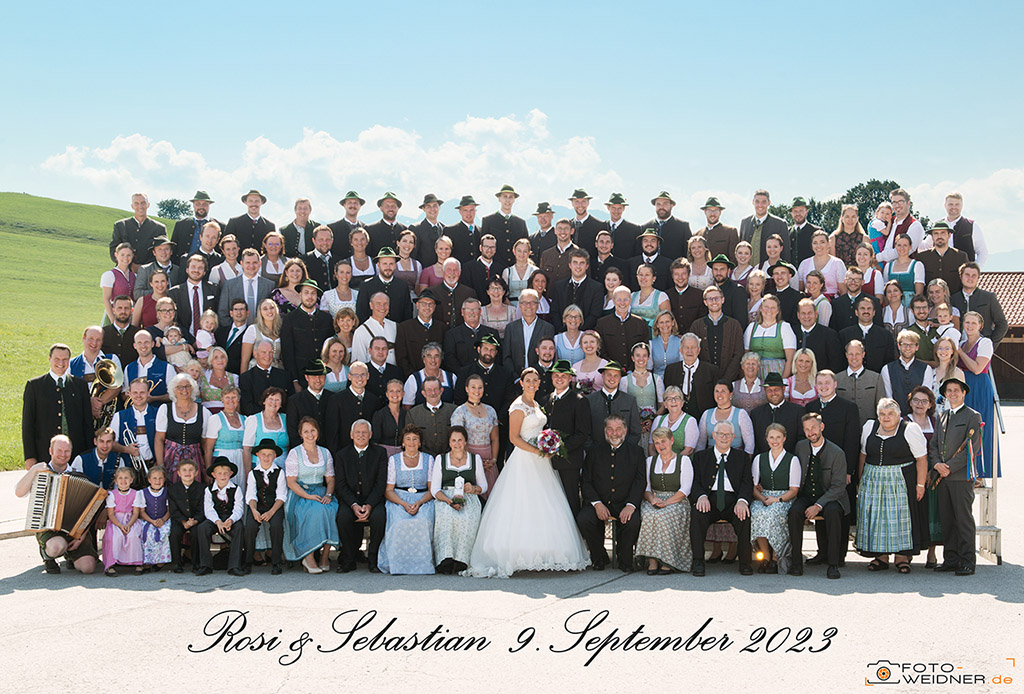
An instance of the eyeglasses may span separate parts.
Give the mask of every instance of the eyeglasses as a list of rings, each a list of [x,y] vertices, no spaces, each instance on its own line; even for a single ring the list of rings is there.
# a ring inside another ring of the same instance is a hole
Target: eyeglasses
[[[926,398],[912,398],[910,402],[914,404],[925,405],[931,405],[930,400]]]

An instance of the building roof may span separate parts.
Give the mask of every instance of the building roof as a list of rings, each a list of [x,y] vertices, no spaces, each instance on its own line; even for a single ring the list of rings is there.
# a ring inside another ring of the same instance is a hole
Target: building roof
[[[982,272],[979,284],[980,288],[995,293],[1004,311],[1008,323],[1011,328],[1024,326],[1024,272]]]

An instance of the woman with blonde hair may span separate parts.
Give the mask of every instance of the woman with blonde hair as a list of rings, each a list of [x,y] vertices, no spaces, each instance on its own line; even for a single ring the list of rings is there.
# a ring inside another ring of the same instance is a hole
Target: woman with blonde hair
[[[257,343],[263,341],[271,342],[274,346],[274,366],[282,368],[280,335],[281,325],[281,317],[279,308],[273,299],[267,298],[260,303],[252,324],[247,328],[242,337],[241,360],[241,373],[245,372],[256,364],[254,357],[254,350]]]
[[[796,349],[796,337],[791,326],[787,323],[780,321],[781,303],[775,295],[769,294],[763,298],[757,320],[749,324],[744,333],[744,349],[758,353],[761,358],[760,375],[763,380],[769,372],[777,372],[787,379],[792,372],[793,360]]]
[[[795,352],[793,361],[794,371],[790,377],[785,379],[787,399],[791,402],[804,407],[810,402],[817,398],[815,383],[817,372],[816,358],[814,352],[807,348],[801,348]]]
[[[708,286],[715,282],[709,263],[711,259],[705,239],[701,236],[691,236],[687,244],[687,256],[691,265],[691,271],[688,284],[699,291],[703,291]]]
[[[689,536],[690,516],[690,504],[688,500],[693,480],[692,464],[689,457],[673,450],[673,433],[668,428],[660,427],[652,431],[651,438],[656,452],[647,458],[646,471],[647,484],[641,506],[641,524],[636,551],[636,556],[648,558],[648,576],[667,575],[675,571],[690,572],[692,561]]]

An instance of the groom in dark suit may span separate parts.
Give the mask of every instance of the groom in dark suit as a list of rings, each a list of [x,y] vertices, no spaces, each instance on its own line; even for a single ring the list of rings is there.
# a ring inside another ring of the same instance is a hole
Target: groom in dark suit
[[[619,526],[616,548],[619,569],[628,573],[634,570],[633,558],[640,527],[639,507],[646,485],[644,457],[639,447],[626,441],[626,422],[620,415],[609,415],[604,421],[604,434],[607,442],[595,443],[588,453],[583,467],[582,484],[583,507],[577,516],[577,524],[589,550],[594,570],[603,570],[610,562],[604,547],[604,529],[606,521],[611,520]],[[748,531],[748,557],[749,553],[749,535]],[[748,464],[747,469],[748,478],[750,473]]]
[[[588,402],[572,385],[572,380],[575,375],[568,360],[556,360],[549,371],[554,391],[544,399],[542,406],[548,417],[547,426],[559,432],[562,436],[567,456],[555,456],[551,458],[552,467],[557,471],[561,479],[567,501],[574,517],[578,517],[580,510],[580,475],[583,464],[585,444],[591,435],[591,422]]]
[[[735,435],[731,422],[721,421],[715,425],[713,434],[715,446],[695,453],[693,458],[694,476],[691,495],[693,506],[690,527],[693,562],[692,572],[694,576],[705,576],[704,551],[705,539],[709,525],[719,520],[727,520],[733,525],[738,539],[739,572],[745,576],[751,575],[750,503],[753,493],[752,472],[748,456],[740,449],[732,448],[731,444]]]

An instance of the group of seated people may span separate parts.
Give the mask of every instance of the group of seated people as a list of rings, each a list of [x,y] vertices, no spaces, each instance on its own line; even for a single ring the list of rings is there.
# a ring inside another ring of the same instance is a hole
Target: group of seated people
[[[896,517],[894,510],[856,503],[865,492],[860,450],[872,470],[871,431],[895,403],[915,454],[899,464],[925,459],[920,441],[938,431],[934,419],[952,410],[944,384],[960,381],[967,404],[987,425],[966,469],[971,488],[993,474],[994,393],[988,365],[1007,325],[995,296],[978,288],[982,247],[977,225],[960,214],[961,196],[947,196],[947,218],[925,233],[910,214],[908,193],[898,188],[865,233],[854,206],[845,206],[839,228],[830,235],[806,221],[807,202],[794,199],[792,228],[767,212],[768,192],[754,194],[754,213],[736,229],[719,223],[723,206],[713,197],[702,208],[708,225],[694,233],[671,213],[675,204],[666,192],[652,200],[656,217],[642,227],[621,219],[626,200],[613,193],[607,223],[588,214],[589,195],[578,189],[570,199],[577,215],[554,223],[550,204],[537,205],[538,232],[529,235],[510,211],[517,195],[508,185],[496,194],[502,210],[477,224],[471,195],[459,201],[460,224],[448,228],[435,220],[441,200],[424,197],[425,221],[408,229],[394,220],[401,202],[389,192],[378,203],[383,220],[368,227],[357,219],[363,201],[352,191],[341,201],[347,217],[327,226],[311,222],[309,200],[296,202],[296,220],[279,232],[258,213],[265,198],[255,190],[242,197],[249,211],[222,226],[209,216],[209,195],[196,193],[194,218],[180,221],[170,238],[145,214],[146,196],[133,196],[134,217],[118,222],[110,248],[117,266],[103,277],[106,325],[86,328],[80,357],[58,344],[50,353],[52,394],[26,390],[24,429],[26,467],[50,459],[49,436],[68,435],[73,459],[91,455],[103,487],[122,489],[121,464],[138,457],[174,490],[190,466],[196,485],[218,487],[201,515],[170,519],[172,531],[190,519],[229,540],[235,521],[270,528],[252,535],[253,551],[270,550],[274,567],[298,557],[313,574],[327,566],[329,547],[342,546],[339,568],[354,568],[353,524],[370,524],[370,567],[401,574],[456,570],[467,561],[453,549],[425,553],[411,569],[380,550],[386,529],[415,517],[425,527],[438,500],[451,507],[449,466],[485,502],[509,452],[508,406],[521,391],[520,374],[530,366],[541,374],[540,403],[558,394],[554,382],[570,371],[568,389],[588,406],[562,433],[580,443],[558,470],[571,508],[578,517],[587,496],[587,458],[611,417],[621,418],[647,479],[627,503],[642,512],[621,522],[619,567],[632,571],[634,556],[646,558],[649,572],[703,571],[704,561],[749,564],[751,536],[759,549],[761,571],[802,571],[794,507],[820,526],[819,548],[833,535],[823,529],[837,513],[843,524],[821,559],[837,577],[851,523],[856,523],[860,552],[894,553],[900,571],[919,550],[934,564],[942,535],[938,501],[908,499],[908,507],[932,510],[925,541],[879,543],[861,508]],[[822,504],[803,503],[831,485],[809,462],[819,451],[807,429],[819,426],[844,457],[843,494]],[[126,512],[145,538],[163,537],[161,519],[139,509],[163,488],[135,481],[138,500],[111,498],[109,517]],[[348,450],[362,462],[370,449],[380,470],[368,480],[351,467],[361,489],[340,508],[331,494],[346,476],[329,474]],[[61,377],[93,383],[100,360],[111,360],[124,372],[124,386],[72,399]],[[730,464],[724,480],[702,478],[712,450],[727,438]],[[47,397],[86,409],[79,425],[42,412]],[[283,551],[272,550],[272,538],[318,513],[318,532],[301,539],[284,532]],[[973,567],[973,553],[947,546],[946,565]],[[232,541],[233,571],[245,572],[254,556]],[[720,492],[738,494],[747,510],[718,507]],[[124,405],[110,420],[101,417],[110,402]],[[259,472],[263,457],[284,479]],[[940,459],[916,470],[917,484]],[[197,571],[209,557],[192,552]],[[812,441],[804,458],[797,441]]]

